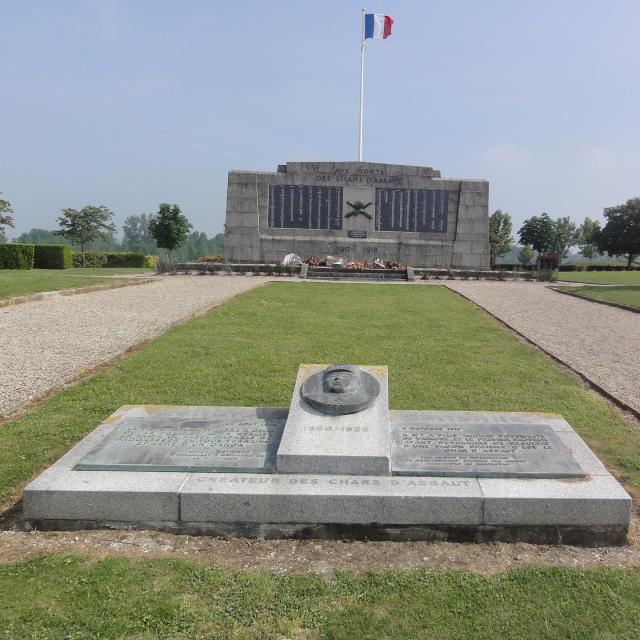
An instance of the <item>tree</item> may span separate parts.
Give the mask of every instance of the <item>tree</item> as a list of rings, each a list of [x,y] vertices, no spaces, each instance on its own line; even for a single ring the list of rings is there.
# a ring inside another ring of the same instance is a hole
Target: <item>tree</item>
[[[160,203],[159,212],[151,217],[149,221],[149,229],[152,236],[155,240],[158,247],[168,249],[171,257],[173,250],[181,246],[187,238],[188,233],[192,226],[183,214],[177,204]]]
[[[513,239],[511,235],[512,231],[512,220],[510,214],[497,209],[489,218],[489,236],[490,258],[490,265],[491,269],[495,268],[496,259],[512,249]]]
[[[7,243],[7,237],[3,230],[0,229],[0,244],[4,244]]]
[[[29,232],[24,232],[14,239],[13,242],[23,244],[65,244],[68,242],[54,232],[56,231],[37,228],[32,228]]]
[[[549,253],[553,250],[556,239],[556,223],[549,217],[547,213],[543,213],[539,216],[534,216],[526,220],[518,232],[520,244],[525,245],[531,245],[534,250],[538,252],[537,264],[539,264],[543,256]]]
[[[526,266],[530,264],[534,256],[533,250],[531,246],[525,244],[520,250],[518,254],[518,261],[521,265]]]
[[[0,199],[0,232],[4,233],[2,229],[3,226],[7,226],[14,227],[14,222],[12,216],[8,214],[14,213],[10,202],[6,200]]]
[[[607,252],[609,256],[625,255],[627,260],[627,267],[631,266],[632,262],[640,255],[640,198],[634,198],[629,200],[624,204],[604,209],[604,216],[607,221],[604,227],[595,237],[599,252]]]
[[[601,228],[600,222],[587,217],[583,223],[578,229],[577,233],[578,237],[577,244],[580,248],[582,255],[591,261],[597,250],[595,239]]]
[[[112,238],[116,228],[112,221],[114,213],[104,206],[92,206],[88,205],[79,211],[70,208],[64,209],[58,219],[58,223],[61,228],[53,233],[69,238],[72,243],[81,245],[82,263],[85,267],[85,245],[89,242],[99,239],[107,239]]]
[[[128,216],[125,220],[123,226],[123,236],[122,247],[126,250],[143,253],[150,253],[157,249],[155,242],[152,237],[149,228],[149,217],[145,214]]]
[[[575,225],[568,216],[559,218],[554,221],[554,236],[550,250],[551,253],[556,254],[561,257],[565,257],[571,247],[576,245],[579,240],[578,232]]]

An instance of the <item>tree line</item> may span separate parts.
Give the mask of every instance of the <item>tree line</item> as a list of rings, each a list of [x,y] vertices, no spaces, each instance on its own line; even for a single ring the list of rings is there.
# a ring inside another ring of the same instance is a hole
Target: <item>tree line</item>
[[[603,214],[606,221],[603,228],[599,221],[587,217],[579,227],[568,216],[553,219],[546,213],[527,219],[518,231],[519,243],[522,247],[518,256],[519,263],[525,265],[530,264],[536,251],[536,267],[541,268],[556,268],[572,247],[578,247],[582,255],[590,260],[595,256],[606,253],[610,256],[625,256],[628,268],[640,255],[640,198],[634,198],[618,206],[605,208]],[[510,214],[497,209],[489,218],[490,267],[495,268],[497,258],[507,253],[513,248],[512,221]]]
[[[69,242],[80,250],[84,260],[85,251],[127,251],[146,254],[157,254],[165,250],[174,258],[181,260],[189,260],[204,256],[221,254],[223,250],[223,233],[208,238],[206,233],[192,230],[192,226],[177,204],[161,203],[156,214],[129,215],[124,221],[122,228],[122,241],[116,237],[116,227],[113,221],[114,213],[106,207],[88,205],[79,210],[68,208],[62,210],[57,220],[59,229],[52,230],[35,228],[14,238],[11,242],[25,244],[65,244]],[[0,199],[0,243],[7,243],[7,238],[3,227],[14,227],[13,210],[9,201]]]

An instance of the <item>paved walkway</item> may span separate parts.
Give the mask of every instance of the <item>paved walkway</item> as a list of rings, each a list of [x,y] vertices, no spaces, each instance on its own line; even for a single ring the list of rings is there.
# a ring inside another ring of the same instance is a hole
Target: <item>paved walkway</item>
[[[560,294],[539,283],[448,281],[447,286],[465,296],[562,361],[635,411],[640,412],[640,314]]]
[[[121,353],[136,343],[159,335],[178,322],[247,290],[264,284],[269,278],[237,276],[159,276],[154,283],[64,297],[57,297],[0,309],[0,415],[5,414],[49,390],[60,386],[83,371],[96,367],[100,363]]]

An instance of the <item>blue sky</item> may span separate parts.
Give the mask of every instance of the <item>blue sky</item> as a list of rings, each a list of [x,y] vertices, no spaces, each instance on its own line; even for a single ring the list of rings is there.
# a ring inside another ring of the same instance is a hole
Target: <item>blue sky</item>
[[[289,0],[217,2],[213,1],[88,0],[45,2],[0,0],[0,190],[15,206],[16,234],[34,227],[53,228],[60,208],[104,204],[115,212],[118,225],[130,214],[153,213],[161,201],[178,202],[197,229],[213,234],[223,231],[227,173],[230,169],[275,170],[279,162],[311,160],[355,160],[357,148],[360,0],[330,0],[318,3]],[[432,2],[412,0],[387,0],[366,9],[391,15],[396,20],[392,37],[367,46],[364,160],[433,166],[447,177],[481,177],[491,182],[490,208],[510,211],[516,231],[525,218],[546,211],[552,216],[599,217],[603,209],[640,195],[640,45],[640,3],[635,0],[540,0],[534,4],[503,0]]]

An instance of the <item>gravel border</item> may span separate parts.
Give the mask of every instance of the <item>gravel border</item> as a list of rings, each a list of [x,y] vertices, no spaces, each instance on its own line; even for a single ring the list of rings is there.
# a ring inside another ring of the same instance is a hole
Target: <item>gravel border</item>
[[[73,295],[56,295],[43,300],[0,308],[0,334],[3,338],[0,353],[0,417],[12,415],[36,399],[61,387],[139,343],[159,335],[172,326],[246,291],[264,285],[270,278],[241,276],[209,278],[198,276],[159,277],[141,286],[129,286]]]
[[[608,305],[600,305],[581,297],[559,295],[549,286],[541,283],[483,282],[451,281],[446,286],[479,306],[514,331],[575,372],[621,407],[640,418],[640,316]]]
[[[37,292],[3,299],[0,299],[0,308],[21,304],[49,299],[58,296],[67,296],[94,292],[111,289],[146,284],[154,281],[149,278],[145,279],[131,279],[127,281],[108,284],[80,286],[80,287],[41,292]]]

